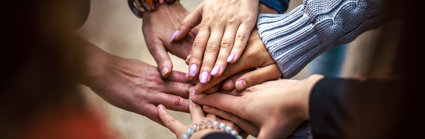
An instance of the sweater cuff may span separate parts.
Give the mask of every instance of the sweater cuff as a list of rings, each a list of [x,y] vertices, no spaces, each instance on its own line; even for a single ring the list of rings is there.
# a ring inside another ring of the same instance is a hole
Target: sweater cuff
[[[322,47],[320,41],[312,23],[311,23],[307,14],[304,14],[304,6],[300,6],[288,13],[279,15],[277,14],[260,14],[258,20],[257,24],[258,28],[258,32],[264,43],[269,52],[274,59],[285,78],[290,78],[294,76],[304,67],[311,61],[316,57],[331,48]]]
[[[288,2],[289,4],[288,0],[260,0],[260,4],[261,3],[273,9],[279,13],[280,14],[281,14],[286,11],[288,7]]]
[[[304,0],[304,4],[299,6],[290,12],[285,14],[260,14],[257,21],[258,32],[264,44],[275,61],[285,78],[290,78],[294,76],[312,60],[321,54],[338,45],[347,43],[353,40],[359,35],[365,31],[375,28],[380,24],[381,12],[379,3],[371,0],[364,1],[356,0],[334,0],[324,1]]]

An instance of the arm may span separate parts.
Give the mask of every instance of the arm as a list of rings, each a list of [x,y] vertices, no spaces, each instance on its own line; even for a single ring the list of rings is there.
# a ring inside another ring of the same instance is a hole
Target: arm
[[[379,25],[380,20],[382,16],[382,2],[379,0],[367,0],[363,1],[355,0],[332,0],[328,1],[314,0],[305,0],[303,5],[299,6],[287,14],[276,15],[264,14],[259,15],[257,26],[261,37],[265,45],[275,61],[276,61],[285,78],[291,78],[296,74],[306,65],[312,60],[319,55],[335,46],[349,42],[365,31],[375,28]]]

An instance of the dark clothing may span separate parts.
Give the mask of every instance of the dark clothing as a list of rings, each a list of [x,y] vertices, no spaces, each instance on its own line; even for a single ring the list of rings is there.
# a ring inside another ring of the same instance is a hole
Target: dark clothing
[[[398,122],[402,114],[406,114],[403,109],[407,106],[405,100],[409,100],[408,97],[403,97],[402,82],[377,80],[361,81],[352,79],[330,78],[324,78],[315,85],[310,96],[309,113],[312,132],[314,138],[321,138],[330,139],[334,138],[338,139],[343,138],[386,138],[390,137],[394,138],[393,133],[399,132],[403,131],[397,128],[400,123]],[[403,128],[410,128],[408,123],[401,123]]]
[[[275,10],[280,14],[284,13],[287,9],[288,8],[289,0],[260,0],[260,4],[261,3]]]

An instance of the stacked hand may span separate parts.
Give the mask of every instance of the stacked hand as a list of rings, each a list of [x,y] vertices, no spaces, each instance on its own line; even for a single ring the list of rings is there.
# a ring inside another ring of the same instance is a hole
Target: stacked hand
[[[178,27],[182,21],[189,13],[180,3],[177,2],[171,5],[161,5],[157,10],[153,12],[147,13],[143,16],[143,22],[142,29],[145,40],[149,50],[152,55],[157,63],[163,77],[168,77],[172,70],[173,66],[167,51],[183,59],[188,56],[192,47],[193,41],[196,34],[196,28],[188,31],[188,35],[183,39],[177,42],[171,42],[170,39],[173,33]]]
[[[111,104],[120,108],[143,115],[159,123],[161,123],[156,107],[159,104],[163,104],[172,109],[175,110],[188,112],[189,101],[184,98],[188,98],[188,90],[191,85],[186,82],[184,73],[172,71],[167,79],[162,78],[157,68],[137,60],[120,58],[109,54],[90,44],[89,43],[87,48],[88,60],[84,78],[81,82],[89,87],[100,96]]]
[[[284,80],[271,81],[248,88],[241,92],[235,91],[230,94],[219,93],[207,94],[191,95],[193,101],[199,104],[206,105],[203,109],[205,112],[219,116],[233,122],[250,134],[255,136],[258,134],[258,139],[270,139],[285,138],[301,124],[305,120],[309,119],[308,110],[308,102],[311,90],[315,83],[323,77],[319,75],[314,75],[304,80]],[[256,128],[250,126],[246,126],[246,120],[254,124]]]
[[[180,40],[185,38],[192,29],[199,24],[199,31],[194,42],[189,59],[189,71],[187,75],[191,80],[200,72],[200,77],[199,78],[201,83],[207,83],[210,79],[210,75],[216,76],[220,76],[226,68],[227,63],[233,63],[238,60],[245,47],[252,29],[254,28],[256,19],[258,15],[258,7],[259,3],[258,0],[206,0],[198,6],[191,14],[187,16],[180,27],[175,33],[175,40]]]

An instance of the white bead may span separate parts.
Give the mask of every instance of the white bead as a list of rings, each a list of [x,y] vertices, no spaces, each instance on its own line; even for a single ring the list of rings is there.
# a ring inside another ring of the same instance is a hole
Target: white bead
[[[236,131],[235,130],[231,130],[230,134],[232,135],[236,135]]]
[[[229,132],[233,129],[229,126],[226,126],[224,130],[225,132]]]
[[[225,127],[225,124],[224,123],[220,123],[220,124],[219,128],[222,129],[226,128]]]
[[[184,139],[188,139],[189,138],[187,134],[182,134],[182,138]]]

